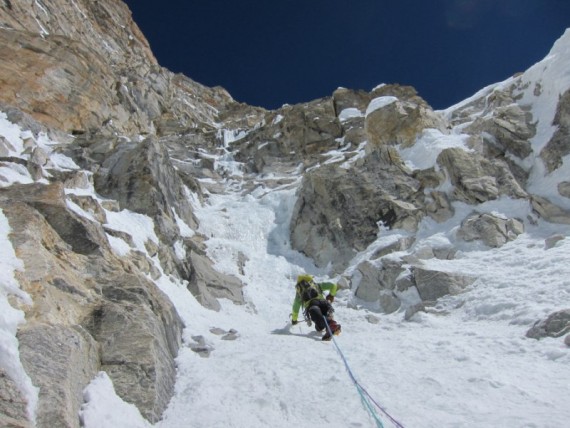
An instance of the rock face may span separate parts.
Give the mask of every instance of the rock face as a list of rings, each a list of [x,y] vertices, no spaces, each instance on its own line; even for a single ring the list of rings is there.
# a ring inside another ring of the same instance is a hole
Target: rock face
[[[232,144],[232,148],[235,152],[235,159],[244,162],[251,172],[260,173],[295,167],[300,163],[310,164],[321,158],[323,154],[331,150],[339,148],[341,144],[336,140],[342,136],[341,125],[336,115],[333,101],[329,98],[316,100],[305,104],[290,106],[285,106],[274,112],[269,113],[263,121],[265,124],[247,134],[247,138],[243,138]]]
[[[17,255],[25,264],[25,269],[19,279],[22,288],[33,297],[34,306],[27,310],[27,322],[18,334],[22,362],[32,381],[41,389],[37,416],[39,426],[77,426],[77,413],[81,404],[81,391],[100,369],[106,370],[125,399],[138,404],[149,420],[157,421],[170,398],[175,378],[174,362],[181,339],[182,324],[171,303],[131,261],[118,259],[112,252],[101,224],[87,221],[67,208],[63,186],[56,182],[50,185],[38,184],[16,185],[0,190],[0,206],[12,229],[12,242]]]
[[[182,329],[182,325],[171,303],[158,293],[152,294],[153,289],[137,278],[126,276],[122,282],[103,290],[106,300],[83,321],[86,329],[101,343],[100,358],[100,369],[106,371],[113,381],[116,392],[127,401],[136,404],[146,418],[153,422],[158,421],[169,401],[174,387],[175,371],[174,359],[177,355]]]
[[[98,344],[89,333],[77,325],[68,327],[45,324],[40,324],[32,328],[28,328],[20,332],[18,336],[22,361],[24,367],[36,386],[40,388],[39,403],[37,411],[37,426],[76,426],[78,412],[82,403],[82,390],[99,371]]]
[[[183,76],[173,74],[158,65],[146,40],[133,20],[127,6],[120,1],[54,0],[47,5],[36,2],[2,2],[0,18],[0,51],[2,58],[18,58],[18,61],[1,61],[0,74],[2,101],[30,114],[36,119],[54,128],[78,134],[92,131],[128,135],[153,133],[167,126],[179,129],[195,127],[199,123],[212,123],[214,110],[224,110],[224,106],[234,101],[222,88],[210,89],[198,84]],[[199,109],[188,109],[184,103],[193,103]]]
[[[376,239],[379,223],[388,228],[400,228],[405,230],[414,231],[424,214],[417,205],[416,198],[422,199],[420,183],[407,172],[396,151],[389,147],[383,147],[374,151],[364,160],[355,162],[354,168],[346,169],[333,165],[320,168],[306,174],[299,192],[299,198],[295,207],[291,225],[292,234],[291,239],[293,246],[314,259],[318,266],[325,266],[332,262],[340,269],[348,262],[356,252],[363,250]]]
[[[1,394],[0,405],[0,426],[6,427],[27,428],[31,426],[27,414],[27,403],[21,395],[16,384],[6,372],[3,369],[0,373],[0,390]]]

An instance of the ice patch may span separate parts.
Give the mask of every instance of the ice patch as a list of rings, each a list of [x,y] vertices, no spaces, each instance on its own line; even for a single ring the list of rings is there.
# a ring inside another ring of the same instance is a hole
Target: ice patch
[[[468,152],[473,151],[468,148],[466,143],[469,136],[465,134],[444,134],[440,131],[436,129],[425,129],[419,137],[413,146],[406,148],[399,148],[399,152],[406,165],[412,169],[427,169],[432,167],[436,167],[437,162],[437,158],[442,151],[449,148],[460,148]]]
[[[349,120],[353,118],[360,118],[364,116],[360,110],[356,108],[345,108],[347,109],[342,110],[338,117],[341,122],[344,122]]]

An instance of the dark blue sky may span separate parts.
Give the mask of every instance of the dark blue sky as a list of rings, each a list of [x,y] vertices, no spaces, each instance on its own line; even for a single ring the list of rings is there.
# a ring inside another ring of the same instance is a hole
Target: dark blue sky
[[[135,20],[147,38],[160,64],[174,72],[179,72],[207,86],[224,86],[237,101],[268,108],[308,101],[331,94],[338,86],[369,91],[379,83],[397,83],[411,85],[436,109],[445,108],[469,96],[486,85],[503,80],[542,59],[570,24],[570,0],[237,0],[187,0],[153,1],[127,0]]]

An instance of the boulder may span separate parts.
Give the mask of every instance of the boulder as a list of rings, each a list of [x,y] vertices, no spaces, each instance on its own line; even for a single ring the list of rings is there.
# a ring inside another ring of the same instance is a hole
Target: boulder
[[[430,217],[437,222],[440,223],[444,222],[452,218],[455,213],[453,206],[446,193],[439,191],[430,191],[426,200],[425,210]]]
[[[570,211],[560,207],[554,204],[546,198],[535,195],[532,195],[531,200],[531,204],[533,211],[545,220],[552,223],[565,224],[570,224]]]
[[[380,268],[368,261],[366,261],[358,265],[357,270],[361,277],[359,284],[355,292],[355,296],[367,302],[374,302],[379,301],[381,290],[387,286],[381,283],[381,279]]]
[[[360,279],[355,292],[356,297],[368,302],[378,302],[380,307],[384,313],[392,313],[399,309],[401,302],[397,296],[393,291],[396,287],[396,281],[399,275],[405,270],[402,266],[402,262],[395,261],[388,258],[385,258],[374,262],[366,261],[358,265],[357,270]]]
[[[422,301],[432,301],[450,294],[452,295],[461,293],[468,286],[475,282],[476,278],[471,277],[458,274],[434,270],[426,269],[419,267],[412,267],[412,273],[413,281],[418,291]]]
[[[376,316],[371,314],[367,314],[365,317],[368,323],[373,324],[379,324],[381,320]]]
[[[338,88],[333,93],[332,97],[336,114],[338,116],[343,111],[349,109],[355,109],[361,112],[364,112],[368,106],[371,100],[371,94],[364,91],[344,88]]]
[[[2,136],[0,136],[0,158],[5,158],[9,157],[11,153],[15,151],[15,150],[12,144]]]
[[[400,237],[393,241],[379,247],[374,251],[370,258],[371,260],[375,260],[381,258],[386,255],[396,252],[408,250],[415,242],[415,236],[411,235],[410,236]]]
[[[385,290],[380,294],[379,303],[380,307],[384,313],[389,314],[397,311],[401,307],[402,303],[396,294],[392,291]]]
[[[555,247],[558,242],[563,240],[566,239],[566,236],[559,234],[554,234],[545,239],[545,250],[551,249],[551,248]]]
[[[340,121],[342,127],[344,144],[351,144],[355,147],[367,140],[364,122],[365,121],[364,114],[371,99],[371,95],[368,92],[352,90],[344,88],[338,88],[333,94],[333,100],[336,114]]]
[[[406,310],[404,314],[404,320],[410,321],[416,313],[420,312],[429,313],[438,313],[433,308],[437,302],[435,301],[423,301],[410,306]]]
[[[486,245],[493,248],[497,248],[514,239],[519,235],[524,232],[524,226],[523,222],[517,219],[507,218],[493,214],[485,213],[482,214],[474,212],[467,217],[462,223],[457,233],[457,237],[467,242],[476,241],[481,241]]]
[[[442,237],[438,237],[428,241],[429,242],[421,242],[413,248],[413,250],[407,254],[402,256],[402,260],[406,263],[412,265],[421,265],[423,260],[428,260],[434,258],[444,260],[450,260],[454,259],[458,249],[447,239]]]
[[[190,259],[192,267],[192,273],[188,283],[188,288],[201,304],[206,307],[217,311],[221,308],[217,299],[224,298],[239,304],[243,304],[245,300],[243,294],[243,285],[238,278],[218,272],[214,269],[213,264],[206,256],[200,254],[195,251],[191,251],[190,255]]]
[[[532,328],[527,331],[526,336],[530,338],[539,339],[547,337],[561,337],[570,333],[570,309],[564,309],[550,314],[546,319],[538,321],[534,324]]]
[[[426,128],[434,128],[446,132],[447,126],[443,117],[433,111],[426,102],[416,95],[414,90],[413,95],[402,90],[396,85],[387,85],[374,92],[375,97],[367,107],[365,125],[366,135],[370,144],[374,146],[387,145],[401,145],[406,148],[414,144],[417,136]]]

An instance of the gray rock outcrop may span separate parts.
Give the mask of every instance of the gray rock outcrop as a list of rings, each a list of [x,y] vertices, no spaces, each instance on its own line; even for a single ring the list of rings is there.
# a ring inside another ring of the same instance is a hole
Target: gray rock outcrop
[[[570,154],[570,91],[566,91],[559,100],[555,117],[553,123],[557,128],[552,138],[541,151],[540,155],[543,160],[548,172],[552,172],[562,166],[564,157]]]
[[[379,224],[389,228],[399,228],[409,231],[415,231],[419,222],[424,215],[415,198],[421,198],[419,182],[406,172],[397,153],[391,147],[380,147],[361,162],[356,162],[354,168],[349,170],[334,165],[322,167],[306,174],[299,192],[299,198],[295,207],[291,223],[291,240],[293,247],[301,251],[315,260],[318,266],[325,266],[332,261],[339,268],[345,265],[356,252],[364,249],[377,238]]]
[[[381,309],[384,313],[391,313],[396,311],[401,307],[401,302],[394,291],[397,287],[397,278],[405,269],[402,264],[388,259],[383,259],[380,263],[364,262],[359,265],[357,269],[361,277],[354,295],[361,300],[368,302],[378,302]]]
[[[38,426],[53,426],[70,427],[77,426],[77,416],[82,403],[82,393],[84,388],[93,378],[99,370],[99,345],[90,334],[79,325],[72,326],[52,325],[42,323],[23,329],[18,335],[22,363],[26,371],[40,391],[36,422]]]
[[[496,199],[502,194],[513,198],[526,198],[527,194],[520,185],[506,164],[498,160],[489,160],[476,153],[470,153],[458,148],[451,148],[443,150],[436,161],[446,171],[453,186],[452,199],[474,204]]]
[[[416,94],[413,88],[394,85],[387,85],[378,89],[374,93],[376,97],[371,103],[372,110],[366,113],[365,128],[367,139],[372,146],[378,146],[390,144],[408,147],[414,144],[418,135],[426,128],[434,128],[445,132],[447,125],[444,119],[432,110],[430,106]],[[380,101],[381,108],[374,108],[374,101]]]
[[[491,115],[479,117],[467,129],[468,132],[475,135],[480,135],[486,150],[499,152],[503,155],[508,154],[513,155],[521,159],[525,159],[532,151],[530,140],[535,134],[536,130],[532,120],[532,115],[525,111],[510,98],[511,103],[507,105],[508,99],[503,99],[500,104],[494,108]]]
[[[4,370],[0,370],[0,426],[14,428],[30,428],[31,424],[28,419],[27,406],[27,402],[22,396],[18,387],[14,381]]]
[[[565,209],[551,202],[549,199],[542,197],[534,195],[531,199],[531,205],[534,212],[547,221],[553,223],[566,224],[570,224],[570,210]]]
[[[157,421],[172,393],[175,376],[174,361],[181,341],[182,323],[171,303],[155,285],[127,259],[120,259],[113,254],[101,225],[78,215],[67,207],[65,194],[60,183],[48,184],[15,185],[0,190],[0,206],[12,229],[11,237],[15,252],[24,263],[25,269],[18,279],[22,288],[33,298],[34,306],[25,309],[27,322],[19,331],[20,355],[27,373],[40,389],[37,417],[39,426],[78,426],[77,413],[82,402],[82,391],[99,369],[106,369],[123,399],[138,405],[149,420]]]
[[[461,226],[457,232],[457,237],[466,241],[480,241],[489,247],[496,248],[501,246],[510,241],[514,240],[519,235],[524,232],[524,226],[523,222],[517,219],[509,219],[491,214],[486,214],[473,213],[461,222]]]
[[[453,295],[461,293],[467,287],[475,282],[476,278],[463,275],[432,270],[419,267],[412,267],[412,273],[413,283],[415,284],[420,296],[423,301],[432,301],[449,294]]]
[[[207,306],[219,307],[216,298],[225,297],[243,303],[242,284],[235,278],[216,272],[204,253],[199,254],[202,236],[182,236],[181,221],[189,231],[198,228],[188,201],[187,190],[202,195],[193,171],[174,167],[175,158],[165,148],[181,156],[180,165],[188,160],[188,147],[197,144],[214,146],[218,144],[216,122],[225,119],[228,127],[251,126],[263,118],[264,110],[238,104],[221,88],[207,88],[182,75],[177,75],[159,66],[125,4],[117,1],[85,2],[55,1],[49,4],[10,2],[0,5],[0,52],[5,60],[0,65],[1,107],[9,120],[27,130],[24,152],[14,157],[17,148],[4,139],[0,143],[1,166],[26,173],[39,184],[14,185],[0,189],[0,205],[12,228],[11,241],[26,270],[18,278],[22,289],[28,293],[35,304],[25,308],[26,322],[19,330],[20,357],[33,383],[39,387],[37,426],[79,426],[77,413],[82,402],[82,391],[99,370],[106,370],[123,400],[134,403],[149,421],[158,421],[172,394],[175,377],[174,361],[181,341],[182,323],[172,304],[150,279],[166,273],[188,281],[188,286]],[[108,212],[126,209],[151,217],[159,243],[147,241],[143,252],[135,248],[133,237],[106,225]],[[42,132],[61,143],[54,153],[66,153],[85,171],[56,169],[49,154],[35,142]],[[15,408],[2,414],[13,425],[27,426],[27,416]],[[65,187],[88,189],[94,187],[107,201],[64,191]],[[0,402],[20,399],[9,378],[5,381]],[[122,240],[131,251],[119,257],[111,247],[108,236]],[[141,143],[135,135],[152,136]],[[243,120],[244,110],[253,119]],[[0,175],[0,183],[9,181]]]
[[[147,215],[154,220],[156,233],[162,243],[156,251],[166,274],[172,274],[189,282],[189,288],[203,305],[216,309],[220,308],[216,298],[228,298],[237,303],[243,303],[242,284],[238,279],[217,273],[211,268],[206,259],[195,252],[200,242],[194,243],[191,238],[183,239],[182,243],[186,257],[182,260],[176,255],[174,249],[182,234],[178,222],[178,218],[194,231],[198,226],[187,196],[188,185],[200,189],[191,176],[183,175],[176,170],[164,146],[156,140],[150,138],[140,143],[121,144],[115,151],[110,151],[95,174],[94,181],[95,188],[99,194],[117,201],[120,208]]]
[[[174,360],[181,342],[182,324],[171,302],[143,281],[133,276],[125,275],[124,278],[115,278],[116,283],[103,288],[104,301],[91,312],[83,321],[83,325],[100,344],[100,369],[105,371],[113,381],[116,392],[126,401],[135,404],[149,421],[158,422],[172,395],[176,376]]]
[[[530,338],[539,339],[547,337],[561,337],[570,333],[570,308],[552,313],[546,319],[536,322],[531,329],[527,330],[526,336]]]
[[[243,139],[232,144],[235,159],[245,163],[250,171],[260,173],[278,171],[282,168],[293,168],[300,164],[310,165],[321,159],[326,152],[341,147],[338,140],[342,135],[342,128],[336,114],[333,102],[330,98],[323,98],[308,103],[291,106],[285,106],[278,110],[267,115],[264,120],[265,125],[253,130]]]
[[[402,260],[385,257],[373,262],[367,261],[358,265],[357,274],[353,278],[357,277],[358,281],[354,296],[366,302],[377,302],[381,311],[385,313],[391,313],[401,308],[402,303],[400,293],[407,292],[411,289],[415,289],[420,300],[418,308],[411,310],[415,313],[422,304],[427,304],[447,295],[455,295],[461,293],[467,287],[475,282],[476,278],[455,273],[451,273],[425,268],[418,265],[409,265]]]

